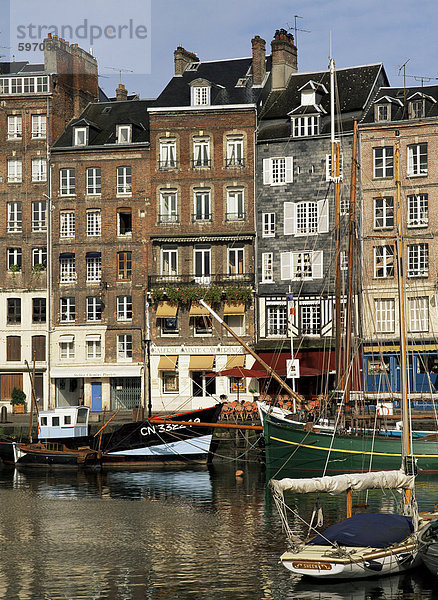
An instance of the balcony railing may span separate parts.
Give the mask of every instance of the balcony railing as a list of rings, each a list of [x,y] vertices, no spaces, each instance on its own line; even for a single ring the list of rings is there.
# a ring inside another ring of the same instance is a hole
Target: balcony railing
[[[161,170],[166,170],[177,169],[179,165],[177,160],[159,160],[158,163],[158,169]]]
[[[211,168],[211,159],[193,159],[192,162],[192,168],[196,169],[199,168]]]
[[[225,161],[225,167],[230,168],[240,168],[245,166],[245,158],[241,157],[243,158],[226,158]]]
[[[231,213],[227,212],[226,215],[226,221],[230,222],[235,221],[244,221],[246,218],[246,213],[244,212],[233,212]]]
[[[171,224],[178,223],[179,223],[179,215],[165,214],[159,214],[158,218],[158,222],[162,224],[166,224],[173,223]]]
[[[211,284],[226,285],[253,285],[254,281],[254,273],[246,273],[234,275],[230,274],[216,274],[204,275],[197,275],[193,274],[185,275],[153,275],[148,277],[149,287],[160,286],[171,286],[192,285],[195,283],[207,285]]]
[[[197,214],[192,214],[192,222],[211,222],[212,220],[212,214],[200,213],[195,213]]]

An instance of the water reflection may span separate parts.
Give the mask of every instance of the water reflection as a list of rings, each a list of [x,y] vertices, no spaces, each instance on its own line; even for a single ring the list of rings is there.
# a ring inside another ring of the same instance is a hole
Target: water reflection
[[[342,584],[317,583],[296,578],[279,564],[278,559],[285,548],[285,537],[266,486],[266,473],[258,467],[247,468],[243,478],[235,478],[235,464],[220,464],[211,469],[95,472],[91,471],[0,471],[0,543],[4,550],[0,564],[0,600],[83,600],[87,599],[136,600],[266,600],[312,599],[325,600],[355,599],[420,600],[433,598],[432,589],[436,582],[427,572]],[[431,509],[438,499],[438,478],[420,478],[418,483],[419,509]],[[345,508],[342,500],[332,496],[326,514],[327,520],[340,518]],[[312,507],[312,501],[296,495],[289,499],[299,514],[305,515]],[[370,502],[391,508],[394,498],[375,495]]]

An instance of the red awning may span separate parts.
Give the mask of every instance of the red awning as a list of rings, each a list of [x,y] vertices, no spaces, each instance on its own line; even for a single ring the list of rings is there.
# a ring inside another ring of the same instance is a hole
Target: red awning
[[[298,352],[295,356],[300,362],[300,377],[312,377],[321,375],[334,370],[334,352],[330,351],[329,353],[321,351],[311,351],[307,352]],[[290,352],[283,352],[279,353],[259,353],[260,358],[274,370],[280,377],[285,377],[287,373],[286,361],[290,359]],[[256,360],[250,370],[260,372],[260,375],[254,375],[254,377],[271,377]]]
[[[257,369],[249,369],[241,367],[234,367],[230,369],[226,369],[216,373],[210,373],[206,376],[219,376],[238,377],[242,378],[244,377],[249,378],[264,377],[268,376],[266,370]]]

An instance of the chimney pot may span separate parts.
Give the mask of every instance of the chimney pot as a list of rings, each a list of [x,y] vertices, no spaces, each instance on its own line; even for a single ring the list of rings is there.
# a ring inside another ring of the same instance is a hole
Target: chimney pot
[[[190,63],[194,62],[199,62],[197,55],[184,49],[182,46],[178,46],[174,53],[174,75],[182,75]]]
[[[262,85],[266,72],[266,58],[265,54],[266,50],[266,41],[257,35],[251,40],[252,46],[252,69],[253,85]]]
[[[125,85],[120,83],[116,89],[116,101],[125,101],[127,100],[128,92],[125,87]]]
[[[297,49],[294,43],[293,35],[284,29],[280,29],[275,32],[273,41],[271,43],[272,67],[272,90],[281,90],[285,89],[291,75],[297,71]]]

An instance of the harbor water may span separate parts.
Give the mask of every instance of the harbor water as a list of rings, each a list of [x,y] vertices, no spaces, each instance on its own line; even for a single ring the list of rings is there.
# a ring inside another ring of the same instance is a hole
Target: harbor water
[[[267,475],[261,465],[243,466],[244,477],[236,477],[236,462],[222,460],[210,468],[143,471],[58,471],[1,469],[0,474],[0,525],[1,545],[0,576],[0,600],[264,600],[313,599],[324,600],[363,599],[420,600],[436,598],[437,581],[423,567],[406,575],[343,583],[313,582],[295,577],[279,564],[279,557],[285,548],[285,537],[266,483]],[[438,501],[438,477],[418,476],[417,494],[420,510],[431,510]],[[300,517],[310,516],[315,498],[292,495],[288,498],[294,531],[305,534],[306,528]],[[399,497],[374,491],[365,500],[371,509],[392,510]],[[324,511],[326,525],[345,516],[344,498],[330,496]]]

